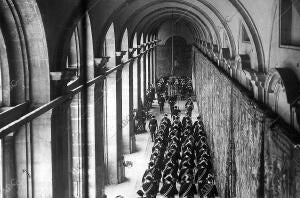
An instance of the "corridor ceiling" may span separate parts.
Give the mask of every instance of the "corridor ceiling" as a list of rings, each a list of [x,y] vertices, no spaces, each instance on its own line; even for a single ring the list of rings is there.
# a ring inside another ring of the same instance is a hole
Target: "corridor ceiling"
[[[168,20],[172,19],[183,22],[193,34],[193,39],[195,43],[202,41],[221,46],[221,42],[225,34],[228,39],[231,52],[233,57],[238,54],[238,40],[240,32],[240,23],[245,24],[255,47],[257,54],[257,61],[260,68],[264,68],[265,54],[264,56],[263,44],[267,49],[269,35],[268,31],[264,31],[265,23],[269,22],[273,19],[268,16],[261,20],[261,16],[266,15],[265,11],[275,0],[262,1],[258,0],[251,1],[247,0],[86,0],[71,0],[67,1],[55,0],[49,1],[37,0],[42,13],[52,18],[43,18],[47,34],[52,35],[50,47],[50,54],[60,48],[56,43],[60,43],[71,36],[75,26],[85,13],[88,12],[91,22],[95,54],[99,54],[106,34],[109,27],[113,22],[115,34],[117,51],[119,51],[123,34],[127,28],[129,37],[129,46],[132,47],[132,42],[135,34],[137,33],[139,43],[141,35],[144,35],[144,43],[147,35],[152,36],[157,34],[161,24]]]
[[[238,38],[239,28],[234,18],[241,18],[247,26],[251,34],[258,56],[258,61],[260,65],[264,65],[264,57],[262,49],[262,44],[257,29],[254,24],[253,20],[243,4],[250,4],[245,0],[157,0],[109,0],[103,1],[91,0],[89,7],[92,24],[97,25],[96,35],[101,35],[96,38],[98,43],[102,43],[105,34],[111,23],[114,23],[116,38],[117,48],[120,48],[119,44],[126,27],[130,36],[129,41],[132,42],[135,32],[138,34],[138,42],[141,35],[156,35],[159,28],[162,23],[173,18],[176,21],[183,21],[193,33],[195,42],[202,40],[221,46],[221,37],[220,33],[222,29],[228,37],[233,57],[237,54],[237,41],[233,38]],[[146,37],[144,36],[144,43]]]

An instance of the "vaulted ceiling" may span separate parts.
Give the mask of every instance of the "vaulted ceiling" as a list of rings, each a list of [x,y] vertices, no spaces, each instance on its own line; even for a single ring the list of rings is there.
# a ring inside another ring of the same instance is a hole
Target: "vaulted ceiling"
[[[94,44],[95,54],[100,53],[102,44],[104,40],[106,32],[112,23],[114,24],[116,40],[116,47],[120,48],[122,36],[126,28],[128,31],[130,47],[136,32],[139,38],[143,33],[145,39],[147,35],[156,35],[162,23],[171,19],[183,21],[192,33],[195,41],[203,40],[213,44],[220,45],[225,33],[229,41],[231,50],[233,57],[238,54],[238,41],[241,22],[245,24],[252,40],[256,51],[259,68],[264,68],[265,62],[265,54],[269,44],[270,26],[272,19],[272,12],[267,10],[273,9],[274,0],[255,0],[251,1],[245,0],[90,0],[86,1],[82,0],[55,0],[49,1],[37,0],[45,26],[46,32],[51,36],[47,38],[50,44],[49,49],[50,57],[54,55],[52,53],[61,51],[59,44],[63,41],[70,37],[75,26],[85,13],[88,12],[91,21]]]

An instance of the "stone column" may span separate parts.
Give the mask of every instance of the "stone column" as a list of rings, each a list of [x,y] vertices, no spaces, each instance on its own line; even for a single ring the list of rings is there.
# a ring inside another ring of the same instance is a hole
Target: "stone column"
[[[107,107],[106,114],[106,133],[107,155],[107,162],[108,180],[109,184],[116,184],[121,182],[121,175],[123,166],[121,159],[122,155],[121,151],[122,143],[122,134],[118,132],[118,121],[117,102],[118,104],[117,95],[117,72],[114,72],[106,77],[106,109]]]
[[[131,153],[135,152],[136,148],[135,140],[134,123],[134,113],[133,115],[134,109],[134,99],[133,101],[134,96],[133,77],[133,65],[132,61],[129,65],[129,120],[129,132],[131,141],[130,142],[130,153]]]
[[[128,154],[131,153],[131,146],[130,127],[130,81],[129,71],[130,73],[130,63],[129,63],[125,65],[122,70],[122,121],[120,127],[122,130],[122,149],[124,154]]]
[[[152,84],[153,84],[153,72],[152,57],[152,48],[149,53],[149,83]],[[151,45],[150,46],[151,48]]]
[[[145,63],[145,84],[144,82],[145,86],[145,90],[147,90],[149,83],[149,52],[148,52],[144,55]],[[145,93],[146,95],[146,92]]]
[[[144,55],[142,55],[140,59],[140,73],[139,71],[140,77],[140,96],[141,104],[144,105],[144,95],[145,93],[144,91],[145,87],[144,89],[145,77],[145,62]]]
[[[31,127],[32,149],[32,167],[33,171],[32,175],[33,191],[33,198],[47,198],[52,197],[53,193],[52,186],[53,185],[52,180],[52,154],[51,147],[52,149],[51,140],[52,140],[51,135],[51,116],[52,112],[47,112],[31,121]],[[34,107],[37,108],[38,106]]]
[[[87,88],[86,93],[86,110],[85,108],[86,114],[86,121],[87,127],[86,125],[87,148],[88,160],[86,169],[88,184],[88,197],[96,197],[96,154],[95,149],[96,151],[95,128],[95,85],[92,85]],[[86,80],[89,81],[94,78],[94,62],[93,41],[90,20],[87,14],[84,19],[84,30],[85,42],[84,42],[86,46],[84,47],[85,51],[85,55],[84,59],[85,63],[84,67],[86,67]],[[98,170],[101,171],[103,170]]]
[[[21,183],[17,183],[16,176],[16,167],[15,158],[14,137],[12,134],[7,136],[2,140],[3,146],[2,144],[3,153],[2,151],[3,157],[3,184],[3,197],[6,198],[17,198],[17,189],[19,184],[23,185]]]
[[[139,77],[138,72],[138,61],[139,60],[135,59],[132,64],[132,78],[133,84],[132,82],[133,92],[132,90],[133,94],[133,109],[138,109],[139,104],[138,87],[139,87],[138,84],[139,84],[138,81]]]
[[[29,134],[30,129],[28,124],[26,124],[18,129],[18,131],[14,134],[15,142],[15,149],[16,171],[16,179],[17,179],[16,183],[18,184],[22,184],[23,185],[18,185],[17,192],[17,197],[24,198],[22,197],[27,198],[27,196],[31,197],[32,195],[32,179],[31,174],[32,172],[30,164],[31,160],[31,149],[30,132]]]
[[[138,84],[137,89],[138,104],[138,108],[136,109],[140,109],[142,103],[141,96],[141,64],[142,66],[141,62],[142,58],[140,57],[138,57],[137,60],[137,86]]]
[[[104,159],[105,159],[104,155],[105,151],[105,142],[104,138],[105,128],[104,123],[105,115],[104,111],[105,113],[104,100],[105,102],[104,93],[104,81],[98,81],[95,85],[95,126],[96,152],[96,197],[103,197],[106,179],[107,174],[105,170],[105,164]]]

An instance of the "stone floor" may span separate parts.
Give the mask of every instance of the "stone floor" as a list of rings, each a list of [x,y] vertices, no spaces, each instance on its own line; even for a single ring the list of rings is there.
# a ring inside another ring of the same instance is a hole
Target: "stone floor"
[[[145,133],[136,135],[136,140],[137,152],[130,154],[124,156],[126,161],[131,161],[133,165],[132,167],[126,167],[125,169],[126,181],[120,184],[106,186],[105,191],[108,198],[115,198],[118,196],[126,198],[133,198],[137,197],[136,193],[141,187],[141,182],[143,173],[147,169],[147,165],[149,161],[153,144],[149,133]],[[156,100],[151,110],[151,113],[156,116],[157,120],[160,121],[163,115],[159,113],[159,107]],[[184,115],[184,107],[185,101],[178,101],[176,105],[181,109],[181,115]],[[194,101],[195,108],[192,115],[193,121],[195,121],[197,116],[198,108],[197,110],[197,105]],[[169,105],[165,104],[165,113],[168,113],[170,116],[170,110]],[[164,197],[159,195],[158,195],[157,198]],[[146,127],[149,124],[147,123]]]

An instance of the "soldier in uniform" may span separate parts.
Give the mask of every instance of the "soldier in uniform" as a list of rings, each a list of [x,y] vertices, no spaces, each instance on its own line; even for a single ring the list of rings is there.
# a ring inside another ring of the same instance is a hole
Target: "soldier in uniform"
[[[198,189],[202,189],[203,185],[204,187],[205,181],[210,170],[208,170],[208,164],[206,160],[204,159],[199,163],[198,163],[195,169],[194,174],[194,183],[198,184]]]
[[[202,118],[200,115],[197,117],[197,121],[195,123],[194,121],[193,130],[195,131],[196,128],[198,128],[202,129],[203,127],[203,123]]]
[[[194,198],[194,195],[197,194],[197,190],[196,187],[193,182],[193,174],[187,173],[186,173],[181,180],[180,183],[181,184],[179,194],[180,198]]]
[[[205,184],[202,188],[198,189],[198,191],[200,198],[216,198],[214,197],[218,196],[218,192],[216,187],[214,183],[214,179],[212,175],[213,174],[208,174],[206,179],[206,183]]]
[[[162,122],[166,122],[168,127],[171,127],[171,122],[169,118],[168,119],[168,114],[164,114],[164,116],[161,121]]]
[[[172,125],[172,129],[177,129],[179,132],[181,136],[181,134],[183,129],[182,122],[181,124],[179,116],[175,116],[177,117],[174,117],[174,120]]]
[[[165,197],[170,198],[174,198],[178,193],[178,191],[176,187],[176,178],[174,178],[171,174],[166,176],[163,182],[162,188],[160,190],[160,194],[161,194]]]
[[[194,110],[194,105],[192,100],[190,99],[192,98],[189,98],[185,105],[185,107],[189,116],[193,115],[192,114],[193,108]]]
[[[158,103],[160,107],[160,112],[162,113],[164,111],[164,107],[165,99],[161,94],[158,98]]]
[[[151,120],[149,122],[148,126],[151,134],[152,142],[154,141],[155,137],[155,132],[158,126],[157,119],[156,121],[155,116],[152,116]]]
[[[187,123],[192,122],[192,120],[189,114],[187,112],[186,115],[183,117],[182,122],[183,128],[186,128],[187,124]]]
[[[159,190],[159,181],[155,180],[152,174],[151,173],[150,171],[145,177],[142,183],[142,187],[145,195],[146,195],[146,198],[156,198],[156,196]]]
[[[170,175],[177,180],[178,178],[177,171],[178,173],[178,163],[171,160],[167,162],[165,167],[163,171],[162,172],[162,180],[164,183],[164,179],[165,181],[167,175]]]
[[[179,106],[175,106],[173,111],[172,116],[173,118],[179,116],[179,115],[181,111],[178,107]]]
[[[175,103],[176,105],[176,101],[174,97],[175,96],[171,96],[170,98],[169,96],[168,104],[169,102],[171,114],[173,114]]]

